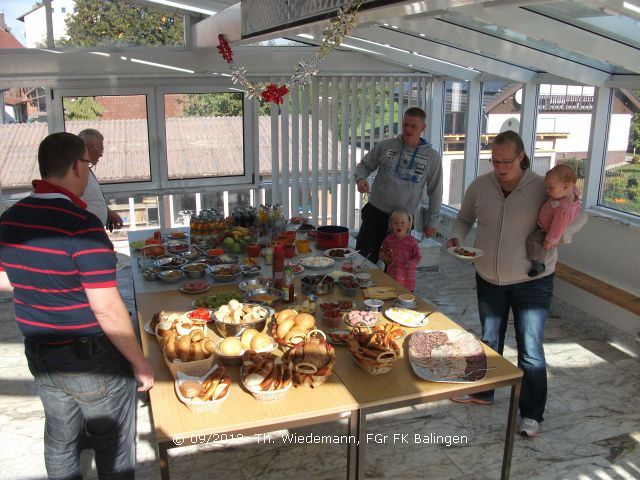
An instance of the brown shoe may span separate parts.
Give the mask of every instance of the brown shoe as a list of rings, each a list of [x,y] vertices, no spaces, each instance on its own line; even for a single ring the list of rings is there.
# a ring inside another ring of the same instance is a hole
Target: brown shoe
[[[474,396],[475,395],[470,395],[464,394],[466,395],[462,395],[455,397],[450,397],[450,401],[451,400],[457,403],[469,404],[488,405],[492,405],[495,401],[492,399],[486,399]]]

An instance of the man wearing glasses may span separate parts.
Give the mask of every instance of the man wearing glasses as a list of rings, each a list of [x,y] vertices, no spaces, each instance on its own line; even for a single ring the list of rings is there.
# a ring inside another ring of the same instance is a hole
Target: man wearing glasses
[[[34,377],[45,414],[44,444],[45,464],[49,478],[63,479],[82,478],[79,456],[85,430],[90,434],[95,452],[95,460],[99,478],[133,479],[135,472],[135,435],[136,379],[142,392],[153,386],[153,372],[136,340],[130,316],[117,288],[116,261],[112,245],[98,219],[89,213],[80,197],[85,190],[90,172],[85,143],[75,135],[61,131],[50,135],[41,142],[38,152],[38,162],[42,180],[33,180],[34,192],[11,207],[0,218],[0,290],[13,291],[16,324],[25,338],[25,353],[30,371]]]
[[[101,220],[102,224],[107,226],[110,230],[122,228],[123,224],[122,218],[115,212],[108,208],[100,185],[92,169],[89,175],[89,179],[86,191],[82,198],[87,204],[87,210],[94,214]],[[81,131],[78,135],[85,143],[87,148],[88,157],[91,163],[90,168],[96,165],[103,154],[104,150],[104,137],[98,130],[92,129],[86,129]]]

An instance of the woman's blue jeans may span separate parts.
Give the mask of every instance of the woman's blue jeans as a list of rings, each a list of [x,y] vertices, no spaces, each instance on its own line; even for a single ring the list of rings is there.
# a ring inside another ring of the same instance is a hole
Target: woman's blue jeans
[[[82,480],[79,462],[79,455],[85,431],[89,434],[95,454],[95,461],[100,479],[133,479],[135,474],[135,430],[136,382],[128,362],[104,336],[94,341],[92,358],[79,358],[74,344],[62,346],[46,346],[25,339],[25,350],[30,370],[36,381],[45,414],[45,463],[49,479]]]
[[[530,281],[509,285],[500,286],[489,283],[476,274],[477,293],[479,313],[482,329],[482,341],[502,355],[509,312],[513,312],[518,358],[518,367],[524,371],[519,406],[521,416],[542,422],[547,398],[547,374],[543,343],[544,339],[544,329],[553,292],[553,274]],[[477,395],[482,398],[493,399],[493,390]]]

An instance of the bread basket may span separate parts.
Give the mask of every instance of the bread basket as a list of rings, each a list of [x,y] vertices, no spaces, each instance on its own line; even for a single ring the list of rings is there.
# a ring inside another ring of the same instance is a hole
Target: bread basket
[[[283,361],[290,367],[293,372],[293,382],[295,387],[308,385],[314,388],[323,384],[331,376],[333,367],[336,360],[335,350],[326,340],[326,336],[321,330],[312,330],[306,336],[304,341],[298,343],[290,348],[283,356]]]
[[[361,368],[371,375],[385,374],[391,371],[396,361],[400,354],[400,349],[397,343],[383,335],[380,331],[372,332],[369,328],[363,327],[357,327],[347,338],[347,346],[355,361]]]
[[[200,383],[204,383],[210,374],[221,368],[216,365],[201,376],[191,376],[179,371],[174,383],[174,386],[178,399],[187,406],[192,413],[197,414],[206,413],[218,410],[223,402],[229,398],[230,394],[230,389],[228,389],[225,395],[221,398],[216,400],[200,401],[184,397],[180,390],[180,385],[187,381],[196,381]]]
[[[249,350],[243,354],[243,364],[241,370],[241,374],[243,386],[259,401],[274,401],[283,398],[292,385],[292,373],[288,365],[271,353],[256,353],[255,351]],[[252,376],[257,376],[258,380],[256,382],[250,381]]]

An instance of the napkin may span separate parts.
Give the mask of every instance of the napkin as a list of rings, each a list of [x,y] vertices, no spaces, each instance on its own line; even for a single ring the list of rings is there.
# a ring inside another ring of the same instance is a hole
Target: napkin
[[[370,287],[363,289],[364,296],[368,298],[381,299],[383,300],[388,299],[395,298],[398,294],[397,290],[392,287],[377,286],[373,287]]]

